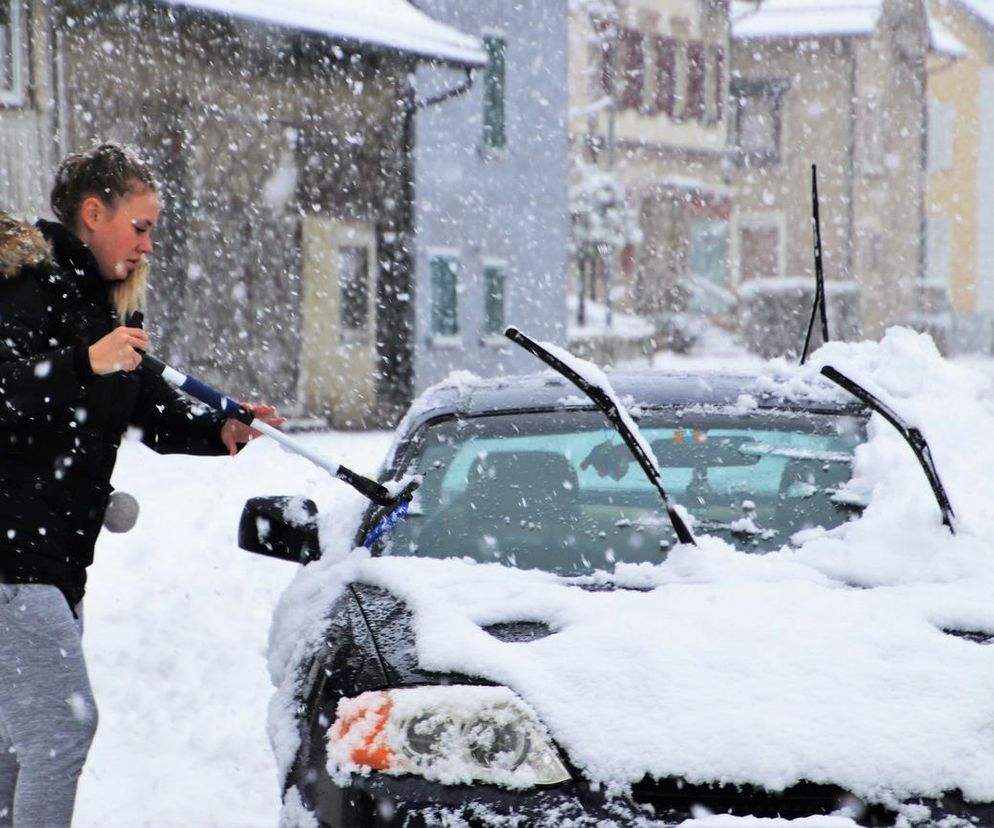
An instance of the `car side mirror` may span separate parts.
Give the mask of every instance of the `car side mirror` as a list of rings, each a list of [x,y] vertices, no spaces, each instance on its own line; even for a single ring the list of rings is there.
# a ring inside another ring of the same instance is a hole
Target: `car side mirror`
[[[297,563],[305,564],[321,557],[317,520],[317,508],[312,500],[299,497],[271,496],[250,498],[246,502],[241,515],[238,534],[238,546],[247,551]]]

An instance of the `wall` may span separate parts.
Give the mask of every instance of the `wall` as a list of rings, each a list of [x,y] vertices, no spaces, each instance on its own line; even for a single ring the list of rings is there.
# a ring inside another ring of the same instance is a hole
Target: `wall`
[[[470,92],[418,111],[415,122],[414,203],[416,289],[410,299],[416,307],[414,367],[417,392],[440,380],[453,370],[468,369],[481,376],[536,370],[540,364],[501,336],[489,337],[483,334],[484,303],[482,271],[488,263],[503,263],[507,273],[506,320],[538,339],[565,343],[565,272],[567,251],[566,0],[524,0],[511,4],[494,0],[474,0],[473,4],[448,0],[426,0],[418,6],[433,17],[474,35],[497,35],[507,39],[506,112],[507,145],[502,149],[487,148],[483,141],[483,70],[478,70]],[[459,259],[458,337],[432,336],[430,258],[436,252],[452,253]],[[427,96],[459,85],[465,79],[460,73],[423,66],[417,70],[418,94]]]
[[[315,216],[373,224],[383,245],[378,280],[385,280],[404,207],[403,99],[407,60],[345,51],[327,41],[286,31],[149,4],[122,6],[109,2],[67,3],[57,24],[65,33],[66,96],[70,103],[68,133],[73,148],[104,137],[138,144],[156,162],[165,186],[159,250],[153,262],[150,325],[158,353],[243,398],[260,397],[293,407],[303,415],[298,386],[301,284],[301,218]]]

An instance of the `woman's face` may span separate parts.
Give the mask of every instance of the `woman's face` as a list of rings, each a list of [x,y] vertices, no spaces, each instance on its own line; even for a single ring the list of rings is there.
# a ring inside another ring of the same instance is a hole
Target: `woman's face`
[[[97,262],[102,278],[109,281],[122,281],[138,266],[142,257],[153,252],[152,236],[161,206],[154,191],[144,187],[130,191],[111,208],[94,196],[85,200],[81,209],[79,237],[91,250]]]

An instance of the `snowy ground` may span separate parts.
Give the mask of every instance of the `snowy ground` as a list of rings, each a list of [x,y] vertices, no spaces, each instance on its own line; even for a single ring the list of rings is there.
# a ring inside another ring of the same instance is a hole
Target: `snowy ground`
[[[351,490],[319,469],[261,439],[233,459],[159,456],[130,440],[123,448],[114,478],[115,485],[138,496],[143,511],[131,534],[100,536],[86,600],[84,643],[100,714],[100,727],[80,785],[76,822],[82,828],[275,828],[279,812],[279,793],[274,761],[266,735],[267,706],[273,691],[265,663],[268,630],[275,603],[297,568],[292,564],[245,553],[236,549],[236,530],[242,503],[250,495],[307,493],[324,508]],[[331,433],[300,436],[314,449],[365,474],[373,474],[389,445],[389,433]]]

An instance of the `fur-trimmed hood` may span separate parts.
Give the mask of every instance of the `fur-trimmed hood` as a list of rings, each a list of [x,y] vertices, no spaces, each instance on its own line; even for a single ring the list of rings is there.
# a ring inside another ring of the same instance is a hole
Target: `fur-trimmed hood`
[[[16,275],[22,267],[40,265],[51,258],[51,246],[38,229],[32,225],[18,220],[0,210],[0,277],[10,277]]]

